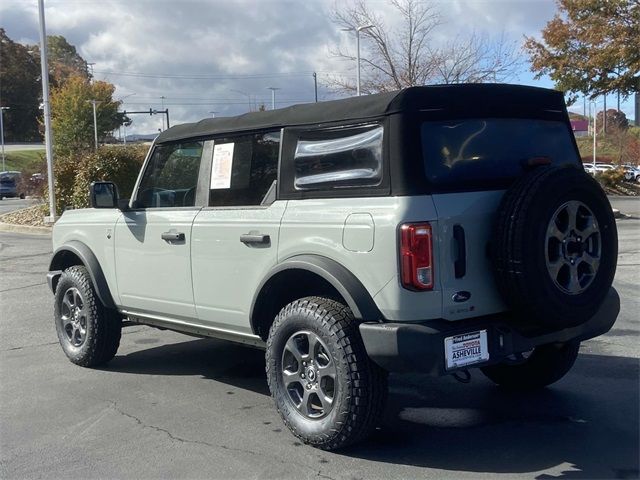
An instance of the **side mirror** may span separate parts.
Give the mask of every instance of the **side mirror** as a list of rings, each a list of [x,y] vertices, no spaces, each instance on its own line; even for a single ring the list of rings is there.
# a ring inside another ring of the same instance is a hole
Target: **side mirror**
[[[119,208],[118,199],[118,193],[117,186],[112,182],[107,182],[100,181],[91,183],[90,188],[90,200],[92,208]]]

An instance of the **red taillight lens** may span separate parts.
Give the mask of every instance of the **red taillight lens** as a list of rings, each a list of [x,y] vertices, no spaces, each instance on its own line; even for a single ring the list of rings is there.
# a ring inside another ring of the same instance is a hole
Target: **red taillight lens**
[[[406,224],[401,226],[400,251],[401,274],[402,284],[404,287],[412,290],[429,290],[433,289],[434,283],[433,260],[432,249],[432,230],[430,224],[426,223],[420,223],[416,224]]]

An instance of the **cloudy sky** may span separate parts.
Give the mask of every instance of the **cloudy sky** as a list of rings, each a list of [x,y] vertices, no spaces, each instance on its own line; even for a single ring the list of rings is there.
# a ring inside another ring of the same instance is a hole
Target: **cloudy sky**
[[[331,11],[346,5],[346,0],[45,0],[47,34],[63,35],[94,68],[95,78],[116,84],[116,98],[123,98],[123,108],[129,111],[168,108],[172,124],[196,120],[212,115],[225,116],[243,113],[259,104],[271,105],[270,87],[280,88],[276,93],[277,106],[313,101],[314,95],[312,72],[318,72],[319,100],[337,96],[324,85],[328,77],[338,75],[355,78],[355,61],[338,60],[329,53],[338,45],[353,51],[354,38],[330,21]],[[524,35],[537,35],[557,10],[554,0],[442,0],[433,2],[441,12],[443,23],[433,37],[433,42],[445,42],[459,34],[478,33],[505,37],[521,45]],[[38,23],[37,0],[3,0],[0,4],[0,24],[14,41],[33,43],[38,42]],[[151,133],[162,127],[161,115],[153,117],[136,115],[130,132]],[[548,79],[534,80],[526,62],[513,82],[548,87],[553,85]],[[368,5],[382,15],[390,28],[396,20],[386,0],[370,0]],[[622,105],[628,117],[633,117],[631,100]],[[581,111],[582,102],[571,109]],[[616,99],[611,95],[608,100],[612,106]]]

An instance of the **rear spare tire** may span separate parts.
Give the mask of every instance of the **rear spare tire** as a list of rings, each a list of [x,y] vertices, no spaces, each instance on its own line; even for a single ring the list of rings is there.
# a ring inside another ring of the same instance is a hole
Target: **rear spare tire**
[[[520,321],[552,327],[567,327],[581,324],[596,313],[608,292],[615,273],[617,257],[617,231],[613,213],[607,198],[597,182],[583,171],[573,167],[540,167],[524,175],[507,192],[501,202],[491,244],[492,256],[497,285],[504,299]]]

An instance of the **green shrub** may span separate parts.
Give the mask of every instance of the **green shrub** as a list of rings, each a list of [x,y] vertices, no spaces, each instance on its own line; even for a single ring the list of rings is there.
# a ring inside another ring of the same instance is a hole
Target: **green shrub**
[[[85,208],[89,206],[89,186],[94,181],[112,181],[118,186],[120,197],[127,198],[131,195],[133,188],[147,151],[147,147],[141,146],[103,146],[96,153],[94,151],[55,157],[55,173],[56,207],[60,215],[65,208]]]
[[[596,179],[604,186],[608,187],[612,187],[619,186],[624,180],[624,169],[620,168],[616,168],[614,169],[610,169],[596,174]]]

